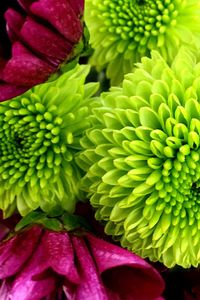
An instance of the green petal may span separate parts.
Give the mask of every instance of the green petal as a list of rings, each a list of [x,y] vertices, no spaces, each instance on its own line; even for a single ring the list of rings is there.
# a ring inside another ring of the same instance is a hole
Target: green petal
[[[82,188],[90,199],[92,205],[97,212],[96,218],[106,223],[106,233],[112,235],[114,239],[120,240],[121,245],[143,257],[147,257],[153,261],[160,261],[170,268],[178,265],[185,268],[196,267],[200,262],[200,252],[198,246],[200,242],[200,193],[200,120],[200,81],[196,79],[200,72],[199,58],[185,48],[181,48],[171,67],[167,65],[158,52],[152,51],[152,58],[145,57],[133,72],[126,75],[121,87],[114,88],[100,96],[99,107],[95,108],[90,129],[86,130],[81,141],[82,150],[78,154],[77,162],[86,174],[82,182]],[[170,49],[170,57],[173,53],[172,47],[178,48],[179,37],[169,39],[175,43]],[[158,41],[163,45],[163,38]],[[185,70],[189,73],[184,77]],[[155,39],[150,42],[155,44]]]

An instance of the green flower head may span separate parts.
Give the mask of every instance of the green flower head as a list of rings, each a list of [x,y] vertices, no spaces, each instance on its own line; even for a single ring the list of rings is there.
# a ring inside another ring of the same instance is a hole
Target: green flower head
[[[81,142],[82,146],[85,150],[79,153],[77,159],[78,164],[87,172],[83,179],[83,187],[88,193],[92,205],[96,210],[96,219],[106,222],[105,232],[120,240],[122,245],[143,257],[147,257],[154,261],[162,261],[167,267],[172,267],[176,264],[184,267],[197,266],[200,262],[200,109],[200,62],[196,62],[195,56],[183,47],[170,67],[156,50],[152,52],[152,58],[142,58],[142,62],[134,72],[126,75],[121,87],[113,87],[108,93],[103,93],[101,98],[102,106],[94,109],[93,126],[87,130]]]
[[[79,184],[80,172],[74,161],[74,155],[80,149],[79,140],[83,131],[90,125],[87,117],[89,113],[89,107],[91,100],[91,95],[96,92],[97,85],[92,83],[83,85],[89,70],[88,66],[76,66],[75,68],[65,73],[54,81],[36,86],[22,95],[0,104],[0,207],[4,212],[5,216],[9,216],[16,207],[23,216],[30,211],[40,207],[46,212],[50,211],[55,207],[60,207],[65,210],[69,211],[73,211],[76,200],[79,196]]]
[[[99,68],[107,66],[107,75],[111,80],[112,84],[119,84],[123,78],[123,74],[130,72],[135,62],[139,62],[142,56],[149,56],[152,49],[159,51],[168,62],[172,61],[177,53],[180,45],[184,45],[188,47],[192,44],[200,47],[200,24],[199,20],[200,12],[200,0],[86,0],[85,17],[91,36],[91,44],[94,49],[94,54],[91,63]]]

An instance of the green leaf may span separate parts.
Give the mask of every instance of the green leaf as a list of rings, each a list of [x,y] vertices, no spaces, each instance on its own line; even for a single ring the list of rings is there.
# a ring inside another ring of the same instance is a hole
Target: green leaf
[[[16,225],[15,230],[18,231],[27,226],[31,224],[36,223],[45,216],[45,213],[44,213],[40,211],[33,211],[29,213],[19,221],[20,222]]]
[[[51,218],[45,217],[41,219],[36,222],[37,224],[41,224],[46,228],[50,230],[57,231],[61,231],[63,228],[62,223],[58,220],[54,218]]]
[[[48,217],[52,217],[53,218],[61,216],[63,213],[63,208],[62,210],[61,206],[58,205],[54,207],[48,212]]]
[[[61,218],[63,223],[64,228],[68,231],[72,231],[79,228],[83,228],[87,230],[92,230],[90,226],[86,220],[83,217],[75,215],[70,214],[66,212],[65,212]]]

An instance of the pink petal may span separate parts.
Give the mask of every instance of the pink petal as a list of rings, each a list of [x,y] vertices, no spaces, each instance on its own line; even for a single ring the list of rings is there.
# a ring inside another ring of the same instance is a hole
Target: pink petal
[[[84,0],[66,0],[64,1],[68,2],[73,9],[77,16],[83,15],[84,5]],[[37,0],[18,0],[18,1],[23,8],[28,11],[30,8],[30,6]],[[60,3],[62,3],[61,1]]]
[[[73,248],[68,234],[67,233],[57,232],[46,231],[46,232],[43,238],[41,251],[45,252],[44,253],[45,259],[40,263],[44,263],[46,266],[46,268],[50,267],[57,273],[65,276],[69,281],[75,283],[73,284],[78,284],[80,281],[80,279],[75,266],[75,261]]]
[[[0,47],[0,80],[3,80],[3,72],[6,65],[7,61],[6,59],[3,59],[3,54],[1,52],[1,44]],[[1,81],[0,83],[1,85]]]
[[[10,299],[31,300],[40,300],[44,297],[46,297],[52,293],[55,290],[56,286],[56,278],[54,277],[50,277],[36,281],[31,278],[30,273],[25,272],[21,274],[15,279],[13,286],[10,288],[9,293]]]
[[[30,6],[32,6],[30,5],[36,1],[34,0],[17,0],[17,1],[20,5],[22,7],[26,10],[28,11]]]
[[[0,102],[3,101],[10,99],[23,93],[28,89],[23,87],[13,85],[11,84],[4,83],[0,83]]]
[[[15,85],[31,87],[32,86],[43,82],[47,80],[50,75],[55,69],[45,62],[35,56],[30,52],[20,43],[16,41],[12,48],[12,58],[8,62],[5,67],[3,71],[3,79],[8,83]]]
[[[31,229],[26,231],[19,234],[7,241],[3,242],[0,246],[0,279],[2,279],[13,275],[21,269],[23,265],[32,254],[35,248],[41,233],[41,229],[38,227],[34,227]]]
[[[80,39],[82,34],[82,28],[80,22],[71,6],[70,5],[67,0],[40,0],[33,3],[30,8],[31,12],[47,21],[53,25],[63,36],[71,42],[73,43],[77,43]]]
[[[84,7],[84,0],[67,0],[75,12],[77,16],[82,15],[83,15]]]
[[[91,248],[91,251],[98,268],[100,274],[102,274],[102,277],[105,284],[110,290],[118,294],[120,298],[119,299],[127,300],[131,299],[136,300],[147,300],[147,294],[148,296],[148,300],[155,300],[155,298],[160,296],[164,288],[164,283],[157,271],[150,265],[142,259],[126,250],[119,247],[106,242],[97,238],[90,234],[87,234],[87,239]]]
[[[22,27],[25,20],[25,18],[20,14],[11,8],[7,10],[5,14],[6,25],[7,27],[7,31],[11,40],[14,41],[17,39],[18,39],[20,31]]]
[[[64,233],[60,233],[45,231],[39,245],[28,264],[24,268],[19,274],[16,278],[10,293],[14,299],[27,300],[36,300],[49,295],[53,292],[56,287],[56,283],[59,278],[59,274],[65,276],[68,282],[71,282],[72,285],[80,283],[80,279],[77,273],[74,263],[74,257],[73,250],[68,234]],[[46,271],[47,275],[46,278],[41,274],[45,274]],[[47,272],[52,269],[56,272]]]
[[[8,297],[10,289],[10,285],[5,279],[2,283],[1,281],[0,292],[0,299],[4,300],[8,300]]]
[[[45,231],[45,232],[38,246],[29,262],[19,274],[16,278],[10,293],[14,299],[27,300],[36,300],[49,295],[53,292],[56,287],[56,283],[59,278],[59,274],[65,276],[70,283],[74,284],[78,284],[80,280],[75,267],[74,262],[74,257],[73,250],[68,234],[64,233],[60,233]],[[52,268],[55,272],[47,273]],[[46,278],[41,274],[47,272]]]
[[[96,266],[86,245],[84,241],[81,237],[72,236],[71,238],[73,243],[77,259],[78,260],[79,270],[81,277],[81,282],[79,286],[77,287],[76,296],[74,299],[79,300],[87,299],[88,300],[109,300],[108,296],[100,277],[97,271]]]
[[[71,52],[72,50],[72,45],[67,42],[63,37],[42,25],[41,25],[30,18],[27,18],[26,22],[24,23],[22,28],[20,32],[20,36],[23,41],[24,42],[29,46],[32,51],[37,53],[41,55],[45,58],[49,56],[50,58],[54,58],[56,59],[56,63],[57,65],[63,62]]]

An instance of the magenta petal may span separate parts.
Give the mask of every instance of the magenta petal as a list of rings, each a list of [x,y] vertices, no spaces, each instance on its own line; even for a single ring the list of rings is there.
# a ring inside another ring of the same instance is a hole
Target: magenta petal
[[[23,300],[40,300],[44,297],[46,297],[52,293],[55,290],[56,286],[56,279],[53,277],[49,277],[45,279],[37,280],[32,280],[31,275],[31,273],[23,272],[21,274],[17,276],[12,287],[9,291],[9,293],[10,299]]]
[[[87,247],[83,238],[72,236],[71,238],[73,243],[78,262],[80,275],[81,275],[81,282],[79,286],[77,287],[76,296],[77,297],[73,299],[80,300],[86,299],[89,300],[108,300],[112,298],[108,298],[107,292],[99,275],[97,271],[96,266]]]
[[[24,270],[23,272],[31,274],[31,276],[36,276],[42,273],[51,268],[57,273],[61,275],[66,275],[67,279],[75,283],[79,283],[79,277],[76,270],[74,263],[74,256],[71,243],[67,234],[65,233],[58,233],[46,231],[45,232],[40,242],[40,244],[34,254],[30,262]]]
[[[109,268],[126,265],[131,265],[140,266],[140,268],[144,268],[144,270],[147,266],[149,269],[150,265],[147,262],[136,255],[120,247],[114,245],[96,237],[94,235],[87,233],[86,237],[89,242],[91,249],[92,252],[95,258],[96,263],[97,261],[98,268],[101,273]]]
[[[70,283],[71,280],[72,284],[78,284],[80,280],[74,265],[74,256],[72,246],[68,234],[64,233],[60,233],[45,231],[40,243],[28,264],[24,268],[19,274],[16,278],[10,293],[14,299],[27,300],[38,300],[42,298],[51,294],[56,287],[56,283],[60,275],[64,275]],[[47,277],[43,279],[43,274],[47,271]],[[56,272],[51,271],[48,276],[48,270],[52,269]]]
[[[0,292],[0,299],[5,300],[9,299],[8,298],[9,293],[10,289],[10,285],[5,279],[2,283],[1,281]]]
[[[30,6],[32,6],[30,5],[36,1],[34,0],[17,0],[17,1],[20,5],[22,7],[26,10],[28,11]]]
[[[42,241],[42,247],[44,247],[40,250],[44,252],[45,259],[40,263],[42,263],[46,260],[45,265],[46,263],[46,267],[50,267],[57,273],[61,275],[65,275],[65,276],[68,280],[69,281],[75,284],[78,284],[80,280],[79,276],[76,269],[74,259],[75,261],[72,245],[68,234],[59,232],[60,233],[54,232],[46,231]]]
[[[56,58],[56,62],[62,63],[70,53],[72,50],[72,45],[71,45],[63,38],[49,29],[44,26],[39,24],[33,20],[29,18],[24,24],[20,33],[21,37],[25,43],[29,45],[33,51],[42,54],[44,58],[45,57]]]
[[[13,46],[12,50],[13,54],[11,58],[6,65],[3,71],[3,78],[6,82],[11,83],[15,85],[26,86],[30,87],[40,83],[47,80],[49,76],[55,69],[45,62],[35,56],[30,52],[21,44],[17,41]]]
[[[23,93],[27,90],[27,88],[18,86],[11,85],[13,84],[0,83],[0,102],[6,100],[10,99]]]
[[[139,257],[133,254],[126,250],[119,247],[106,242],[102,240],[98,239],[90,234],[87,234],[87,239],[91,248],[91,250],[99,271],[102,275],[103,280],[108,289],[118,294],[120,298],[119,299],[127,300],[131,299],[142,300],[147,300],[147,294],[148,296],[148,300],[155,300],[155,298],[160,296],[164,288],[164,283],[162,279],[156,270],[149,264]]]
[[[83,15],[84,7],[84,0],[67,0],[75,12],[77,16],[82,15]]]
[[[69,5],[68,1],[64,0],[40,0],[33,3],[30,8],[31,12],[40,17],[44,19],[50,23],[66,38],[71,42],[74,43],[78,42],[80,40],[82,33],[82,28],[80,22],[71,6]]]
[[[9,35],[11,39],[11,40],[15,40],[19,35],[19,34],[24,22],[24,17],[22,17],[19,13],[12,9],[8,9],[5,14],[5,17],[7,29]]]
[[[21,233],[22,234],[17,235],[9,240],[4,242],[0,245],[0,279],[2,279],[13,275],[20,270],[23,265],[26,261],[32,254],[36,246],[41,233],[41,229],[38,227],[34,227],[31,229],[26,231]]]

